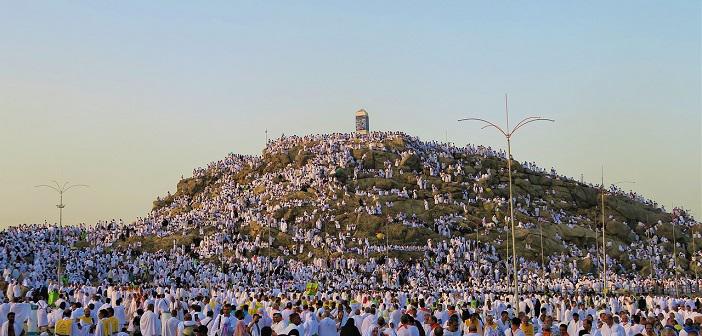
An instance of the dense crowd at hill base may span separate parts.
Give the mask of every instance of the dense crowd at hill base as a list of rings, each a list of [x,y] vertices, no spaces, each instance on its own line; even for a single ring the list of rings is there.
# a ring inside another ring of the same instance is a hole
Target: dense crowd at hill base
[[[478,287],[455,290],[441,287],[409,290],[376,289],[372,290],[326,290],[308,285],[306,290],[236,286],[227,288],[213,287],[92,286],[88,285],[57,286],[53,281],[46,286],[32,288],[10,282],[0,296],[0,336],[42,335],[77,336],[396,336],[692,336],[698,336],[702,317],[702,303],[696,295],[664,295],[611,293],[604,295],[590,291],[581,293],[533,292],[520,294],[516,304],[513,295]]]

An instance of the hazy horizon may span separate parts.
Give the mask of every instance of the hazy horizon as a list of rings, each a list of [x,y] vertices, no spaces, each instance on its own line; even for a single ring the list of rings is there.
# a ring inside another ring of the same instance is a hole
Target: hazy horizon
[[[623,180],[637,181],[635,185],[622,185],[658,202],[668,210],[675,205],[691,210],[697,219],[702,215],[702,127],[700,85],[701,6],[699,2],[611,2],[518,4],[508,3],[445,3],[426,6],[416,3],[240,3],[218,2],[207,4],[127,1],[117,3],[60,2],[7,4],[1,13],[0,96],[0,228],[25,223],[58,222],[57,194],[33,187],[55,179],[90,185],[87,189],[71,190],[65,197],[64,225],[121,218],[128,222],[147,214],[155,197],[174,191],[180,176],[189,177],[193,169],[222,158],[229,152],[260,155],[268,128],[270,137],[353,131],[355,111],[363,107],[369,112],[371,130],[399,130],[426,140],[449,141],[461,146],[467,143],[504,148],[504,139],[476,124],[456,122],[461,117],[481,117],[504,124],[504,94],[508,92],[512,122],[533,114],[555,119],[555,124],[535,124],[520,130],[513,140],[513,156],[520,161],[534,161],[540,166],[591,183],[599,183],[601,166],[605,168],[605,184]]]

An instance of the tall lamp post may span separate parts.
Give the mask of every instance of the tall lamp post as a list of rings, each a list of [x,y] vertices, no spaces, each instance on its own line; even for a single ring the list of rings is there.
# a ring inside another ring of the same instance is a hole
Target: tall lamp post
[[[675,278],[675,292],[676,298],[678,295],[678,272],[677,257],[676,244],[676,240],[675,227],[671,225],[672,226],[673,246],[673,254],[674,268],[675,274],[674,272]]]
[[[695,291],[699,293],[699,287],[698,266],[698,260],[695,241],[695,238],[702,238],[700,235],[699,230],[697,231],[692,230],[692,258],[691,258],[693,263],[695,276]]]
[[[598,240],[599,230],[597,227],[597,224],[595,224],[595,234],[596,250],[596,254],[594,258],[595,265],[596,269],[595,272],[598,273],[599,273],[599,267],[600,269],[599,262],[599,254],[600,256],[599,249],[599,244]]]
[[[545,260],[544,255],[543,234],[543,223],[540,221],[538,221],[539,225],[540,233],[541,256],[541,264],[542,282],[543,280],[545,285]]]
[[[675,208],[673,205],[671,208],[671,227],[673,242],[673,252],[674,272],[675,296],[678,297],[678,283],[679,279],[678,274],[677,253],[676,246],[677,245],[674,221],[674,217],[673,213]]]
[[[601,194],[601,209],[602,229],[603,245],[602,243],[603,263],[603,294],[606,295],[608,290],[607,287],[607,272],[606,249],[607,248],[606,241],[606,230],[605,207],[605,200],[604,177],[603,169],[602,167]],[[636,184],[632,181],[619,181],[612,184],[613,185],[617,185],[626,183],[631,184]]]
[[[457,120],[460,121],[476,121],[484,123],[482,129],[486,128],[493,127],[501,133],[505,137],[507,144],[508,158],[507,156],[509,191],[509,200],[510,214],[511,230],[512,248],[514,291],[514,302],[516,311],[519,312],[519,294],[517,268],[516,253],[516,246],[515,229],[513,205],[512,176],[511,161],[512,161],[511,148],[511,139],[517,130],[530,123],[538,121],[548,121],[553,122],[556,120],[534,116],[525,118],[518,122],[514,128],[510,128],[507,94],[505,96],[506,130],[492,122],[479,118],[467,118]]]
[[[57,279],[59,287],[61,282],[60,276],[61,274],[60,270],[61,266],[61,258],[62,236],[62,212],[64,207],[65,209],[65,204],[63,204],[63,194],[69,190],[75,187],[88,187],[87,185],[79,184],[71,184],[68,182],[66,182],[62,185],[55,181],[52,181],[54,185],[40,185],[34,186],[38,188],[41,187],[49,188],[55,191],[59,194],[59,202],[56,206],[59,210],[59,228],[58,232],[59,240],[57,264]]]
[[[652,283],[653,281],[653,273],[654,275],[653,260],[652,256],[653,255],[649,256],[649,261],[650,275],[650,279]],[[646,230],[646,234],[649,241],[650,244],[651,238],[652,240],[651,234],[649,231],[650,228]],[[648,220],[647,221],[648,223]]]

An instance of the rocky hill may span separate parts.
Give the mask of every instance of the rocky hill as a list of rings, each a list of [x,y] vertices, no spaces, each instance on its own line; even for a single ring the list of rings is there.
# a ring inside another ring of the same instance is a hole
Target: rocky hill
[[[261,156],[229,155],[224,159],[195,170],[192,177],[178,181],[177,192],[159,198],[154,202],[151,216],[165,228],[176,221],[205,234],[217,234],[218,223],[237,223],[238,233],[263,241],[270,233],[272,244],[267,253],[303,258],[338,255],[342,249],[346,253],[359,253],[365,245],[371,256],[382,254],[386,245],[391,245],[391,254],[403,257],[419,257],[426,243],[461,237],[494,246],[497,253],[504,257],[507,251],[509,205],[508,199],[507,161],[503,152],[480,146],[457,147],[437,142],[425,142],[404,133],[373,133],[369,135],[339,134],[299,137],[283,137],[269,143]],[[601,187],[573,180],[525,162],[513,161],[513,189],[515,197],[516,249],[518,256],[537,264],[541,262],[541,243],[546,258],[563,258],[575,260],[581,272],[596,272],[595,256],[602,248]],[[697,269],[692,260],[699,250],[693,245],[691,232],[700,228],[686,212],[679,208],[667,213],[655,203],[636,194],[605,186],[604,195],[606,250],[614,271],[650,274],[651,265],[656,269],[672,269],[673,239],[676,243],[677,263],[680,272],[692,272]],[[174,232],[170,235],[181,243],[199,243],[201,234]],[[152,249],[165,248],[143,236],[130,238],[130,242],[141,241]]]

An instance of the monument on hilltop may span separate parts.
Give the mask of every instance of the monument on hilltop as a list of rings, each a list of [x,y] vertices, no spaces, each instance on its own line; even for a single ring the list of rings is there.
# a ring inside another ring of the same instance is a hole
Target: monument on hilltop
[[[369,132],[369,117],[367,112],[365,109],[361,109],[356,112],[355,116],[356,120],[356,132],[360,134],[368,134]]]

